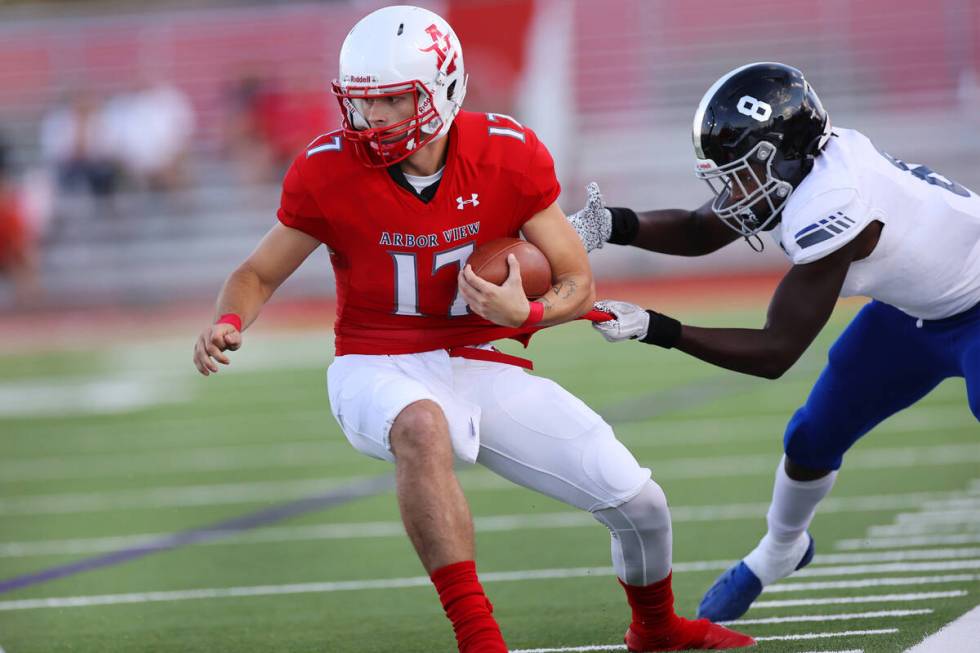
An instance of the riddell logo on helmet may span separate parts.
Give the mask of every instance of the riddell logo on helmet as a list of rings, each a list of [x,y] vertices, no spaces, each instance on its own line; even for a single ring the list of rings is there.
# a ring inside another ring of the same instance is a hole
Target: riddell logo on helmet
[[[371,75],[346,75],[343,80],[346,83],[375,83],[377,80],[377,78]]]
[[[423,52],[435,52],[437,56],[437,66],[441,70],[447,58],[447,53],[451,48],[449,36],[442,34],[436,24],[428,26],[425,30],[433,40],[433,44],[426,48],[419,48]],[[455,63],[456,55],[454,52],[453,57],[446,70],[446,74],[452,74],[456,69]]]

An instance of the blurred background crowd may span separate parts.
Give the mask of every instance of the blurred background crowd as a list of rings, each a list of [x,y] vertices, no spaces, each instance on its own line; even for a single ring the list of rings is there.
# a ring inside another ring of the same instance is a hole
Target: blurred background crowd
[[[275,219],[281,176],[292,159],[314,136],[339,126],[336,102],[329,93],[341,41],[358,18],[384,3],[371,0],[320,2],[245,1],[31,2],[0,3],[0,311],[26,311],[50,307],[155,303],[209,297]],[[749,61],[778,60],[801,68],[821,95],[834,123],[862,130],[897,157],[923,163],[973,189],[980,189],[980,7],[975,0],[877,0],[847,1],[740,0],[734,3],[693,3],[680,0],[445,0],[421,3],[446,17],[460,36],[470,77],[466,109],[509,113],[536,130],[553,153],[564,188],[561,204],[571,212],[584,200],[583,184],[597,178],[611,203],[642,208],[699,205],[708,195],[691,172],[690,121],[701,95],[720,74]],[[688,262],[607,247],[594,258],[599,275],[636,277],[737,272],[785,265],[775,247],[760,256],[737,244],[709,259]],[[318,252],[318,264],[309,265],[287,284],[286,294],[322,296],[332,293],[327,258]]]

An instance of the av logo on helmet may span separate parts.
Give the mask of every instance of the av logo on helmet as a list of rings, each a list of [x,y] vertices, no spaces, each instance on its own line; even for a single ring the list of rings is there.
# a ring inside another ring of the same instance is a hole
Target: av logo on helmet
[[[419,48],[423,52],[435,52],[437,56],[437,66],[441,70],[447,57],[447,53],[451,48],[449,36],[442,34],[436,24],[432,24],[425,30],[432,39],[433,44],[426,48]],[[452,74],[456,69],[455,61],[456,55],[454,51],[453,55],[445,74]]]
[[[745,95],[740,98],[737,105],[737,109],[739,113],[746,115],[760,122],[764,122],[768,120],[772,113],[772,107],[767,103],[759,100],[751,96]]]
[[[461,195],[456,198],[457,204],[457,210],[464,210],[465,205],[470,204],[475,207],[479,205],[478,197],[478,193],[471,193],[471,199],[465,201]]]

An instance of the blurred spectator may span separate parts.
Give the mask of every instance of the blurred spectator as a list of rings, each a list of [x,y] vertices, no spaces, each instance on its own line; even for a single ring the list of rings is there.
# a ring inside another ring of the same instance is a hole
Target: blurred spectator
[[[238,82],[231,95],[232,116],[226,136],[227,152],[237,166],[244,181],[279,181],[294,157],[315,137],[339,126],[339,120],[336,101],[324,86],[320,71],[308,74],[291,70],[288,78],[273,79],[256,75],[247,75]]]
[[[84,192],[97,197],[107,197],[117,189],[119,181],[119,170],[114,154],[113,138],[100,101],[89,93],[79,93],[64,104],[53,109],[44,116],[40,129],[40,145],[43,158],[54,169],[59,189],[70,193]]]
[[[282,171],[263,123],[263,105],[268,94],[268,82],[257,75],[249,74],[239,79],[229,94],[230,109],[224,135],[225,141],[225,153],[235,169],[239,182],[249,185],[277,181]]]
[[[106,107],[105,122],[109,125],[113,152],[118,158],[127,177],[137,188],[161,191],[174,191],[187,184],[186,161],[195,125],[195,116],[187,96],[173,85],[163,82],[150,82],[139,90],[112,98]]]
[[[38,268],[37,241],[26,215],[23,199],[14,181],[10,164],[9,148],[4,140],[0,139],[0,277],[9,277],[13,284],[16,304],[23,306],[33,305],[40,296]]]

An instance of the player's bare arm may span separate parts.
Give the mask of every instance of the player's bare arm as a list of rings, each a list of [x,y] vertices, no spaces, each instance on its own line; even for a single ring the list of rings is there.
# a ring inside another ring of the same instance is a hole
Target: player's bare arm
[[[243,330],[255,320],[262,307],[275,291],[316,248],[321,243],[310,236],[298,230],[277,223],[265,236],[250,256],[229,276],[221,290],[216,305],[216,316],[231,314],[240,316]],[[195,344],[193,360],[199,372],[205,376],[218,372],[218,363],[228,365],[231,361],[224,352],[237,350],[241,346],[242,335],[234,325],[222,322],[210,325],[202,330]]]
[[[711,200],[693,211],[677,209],[654,210],[636,213],[635,234],[625,233],[619,234],[614,226],[612,238],[621,237],[625,244],[660,253],[684,256],[698,256],[714,252],[739,238],[738,234],[717,219],[711,209]],[[613,209],[617,211],[629,211],[629,209]]]
[[[652,210],[638,213],[628,208],[607,207],[597,184],[593,182],[587,188],[587,202],[584,208],[567,218],[580,237],[587,251],[600,248],[607,242],[619,245],[629,245],[660,253],[685,256],[698,256],[714,252],[739,238],[739,234],[718,220],[711,208],[712,200],[693,210],[675,209]]]
[[[557,324],[577,318],[591,308],[595,295],[594,285],[588,259],[575,232],[570,226],[556,202],[526,221],[522,229],[525,238],[540,249],[551,265],[554,284],[546,295],[538,299],[544,307],[543,319],[536,324],[545,325]],[[503,285],[497,286],[478,277],[468,265],[459,274],[459,290],[473,311],[492,322],[506,326],[519,326],[526,321],[530,312],[530,303],[524,295],[518,261],[512,256],[508,258],[511,273]]]
[[[802,265],[793,266],[780,282],[769,305],[766,322],[762,329],[729,329],[682,326],[680,337],[674,346],[679,350],[715,365],[739,372],[772,379],[780,377],[796,362],[817,336],[831,315],[850,265],[860,245],[858,238],[843,248],[819,260]]]
[[[712,364],[739,372],[772,379],[780,377],[795,363],[816,337],[831,315],[851,263],[867,256],[874,248],[881,232],[881,224],[876,222],[868,226],[853,240],[836,251],[814,262],[793,266],[779,284],[770,303],[765,326],[760,329],[707,328],[684,325],[669,317],[623,302],[600,302],[600,306],[615,313],[617,320],[594,325],[610,341],[637,339],[650,344],[672,347]]]

